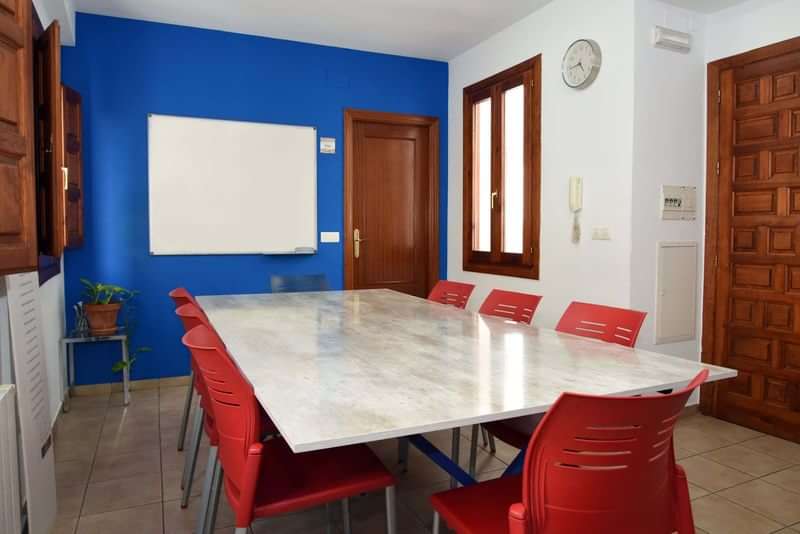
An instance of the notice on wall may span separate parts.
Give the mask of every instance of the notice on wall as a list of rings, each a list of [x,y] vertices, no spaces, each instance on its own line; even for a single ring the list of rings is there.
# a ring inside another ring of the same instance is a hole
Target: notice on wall
[[[50,407],[47,383],[48,379],[41,325],[38,272],[6,276],[6,281],[14,377],[18,394],[18,404],[23,466],[23,478],[28,516],[28,533],[33,534],[50,534],[56,517],[56,500],[54,454],[50,422]]]

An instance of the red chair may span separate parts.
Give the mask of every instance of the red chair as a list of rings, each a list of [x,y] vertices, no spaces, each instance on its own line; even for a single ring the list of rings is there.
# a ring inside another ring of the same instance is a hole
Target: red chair
[[[562,316],[556,327],[556,331],[574,334],[580,336],[593,338],[630,347],[634,347],[640,330],[647,313],[628,309],[578,302],[572,302]]]
[[[703,370],[684,390],[668,395],[633,397],[605,397],[566,393],[561,396],[536,429],[528,447],[522,475],[506,477],[432,495],[431,500],[435,511],[433,534],[439,534],[441,516],[457,534],[552,534],[590,532],[596,534],[694,534],[694,526],[685,471],[675,462],[672,436],[674,427],[689,396],[708,377],[708,370]]]
[[[219,464],[214,468],[212,512],[206,524],[213,525],[220,487],[224,483],[224,490],[236,517],[236,534],[244,534],[254,519],[271,517],[341,500],[344,513],[348,511],[348,498],[360,494],[385,488],[387,509],[387,532],[396,533],[394,478],[366,445],[351,446],[294,455],[282,437],[261,442],[260,407],[250,383],[246,380],[208,327],[198,326],[185,335],[183,341],[193,354],[208,390],[211,408],[219,434]],[[345,529],[349,531],[349,516],[345,515]]]
[[[471,284],[444,280],[440,280],[434,287],[428,296],[428,300],[435,301],[443,304],[455,306],[460,309],[464,309],[475,286]]]
[[[197,391],[199,399],[199,406],[195,413],[190,449],[185,457],[181,485],[182,492],[181,505],[182,509],[187,507],[194,479],[198,454],[203,432],[209,437],[210,446],[209,453],[209,458],[216,457],[218,445],[218,434],[208,404],[208,396],[206,387],[194,356],[190,353],[190,362],[193,380],[193,386]],[[202,325],[210,328],[207,318],[192,298],[189,302],[177,308],[175,312],[182,322],[185,332],[189,332],[196,327]],[[216,335],[217,342],[221,345],[221,341]]]
[[[556,328],[557,331],[593,338],[630,347],[635,345],[640,330],[646,316],[646,312],[579,302],[572,302],[562,316]],[[518,419],[513,422],[505,420],[487,423],[481,426],[489,433],[489,440],[495,437],[514,447],[521,449],[527,445],[531,434],[525,427],[533,428],[542,416],[537,415]],[[530,422],[526,424],[518,424],[522,419],[526,419]],[[492,442],[490,451],[494,453],[496,449]]]
[[[497,289],[493,289],[485,299],[479,310],[479,314],[495,316],[508,319],[520,323],[531,324],[535,312],[542,298],[541,296]]]
[[[190,367],[190,386],[188,388],[181,420],[181,425],[178,438],[177,450],[180,451],[184,450],[186,433],[192,404],[193,396],[196,389],[195,382],[195,374]],[[183,287],[178,287],[169,292],[169,296],[173,301],[176,309],[186,304],[195,304],[201,309],[199,305],[191,293]]]

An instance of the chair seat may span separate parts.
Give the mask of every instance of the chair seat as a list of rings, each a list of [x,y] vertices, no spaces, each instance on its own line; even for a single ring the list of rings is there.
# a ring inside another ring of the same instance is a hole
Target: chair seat
[[[294,454],[282,438],[265,441],[254,505],[254,518],[268,517],[300,510],[368,492],[379,490],[395,484],[394,478],[372,451],[364,444],[298,454]],[[228,491],[230,499],[235,502],[235,496]]]
[[[497,479],[451,490],[432,495],[431,499],[434,509],[438,511],[449,527],[459,534],[508,534],[508,513],[511,505],[522,501],[522,475],[504,477]]]

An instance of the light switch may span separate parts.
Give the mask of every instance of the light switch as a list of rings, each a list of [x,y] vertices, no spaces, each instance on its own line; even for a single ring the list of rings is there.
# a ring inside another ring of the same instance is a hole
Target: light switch
[[[339,232],[320,232],[320,243],[338,243],[340,240],[340,236]]]
[[[592,231],[592,240],[610,240],[610,235],[608,227],[594,227]]]
[[[331,137],[320,137],[320,153],[325,154],[336,154],[336,139]]]

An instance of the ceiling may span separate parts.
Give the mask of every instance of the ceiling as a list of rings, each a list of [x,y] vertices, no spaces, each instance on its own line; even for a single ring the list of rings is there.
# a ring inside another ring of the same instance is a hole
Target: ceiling
[[[356,49],[440,60],[451,59],[546,4],[552,0],[233,0],[75,0],[76,11],[213,29]]]
[[[743,3],[748,0],[663,0],[667,3],[688,9],[703,13],[712,13]]]

